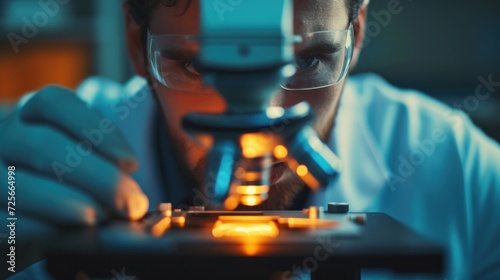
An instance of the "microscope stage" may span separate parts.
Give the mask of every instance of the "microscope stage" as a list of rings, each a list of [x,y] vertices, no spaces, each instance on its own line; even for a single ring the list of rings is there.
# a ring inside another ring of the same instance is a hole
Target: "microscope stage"
[[[316,279],[347,271],[350,278],[358,279],[361,268],[379,268],[408,273],[441,273],[443,269],[443,251],[441,247],[414,232],[387,215],[380,213],[354,213],[340,214],[318,213],[318,218],[312,218],[300,211],[250,211],[244,212],[190,211],[174,212],[169,216],[153,213],[141,221],[132,223],[116,222],[100,228],[64,233],[57,245],[51,249],[48,259],[48,270],[58,279],[74,279],[78,272],[93,277],[110,277],[110,271],[126,268],[128,274],[140,279],[159,279],[158,274],[185,279],[205,278],[216,273],[219,279],[246,279],[267,278],[277,272],[291,273],[294,268],[301,267],[303,271],[312,271]]]

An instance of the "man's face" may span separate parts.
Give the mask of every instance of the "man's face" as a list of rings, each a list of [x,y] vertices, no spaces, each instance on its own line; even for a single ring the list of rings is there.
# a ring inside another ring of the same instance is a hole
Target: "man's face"
[[[225,111],[225,101],[218,93],[199,93],[171,90],[153,78],[158,99],[161,103],[169,131],[176,147],[184,157],[185,161],[183,164],[192,171],[194,175],[199,177],[199,169],[203,166],[204,158],[207,151],[189,138],[183,131],[181,127],[181,120],[188,113],[192,112],[215,113],[221,113]],[[323,140],[327,139],[333,125],[336,111],[344,84],[345,79],[338,84],[321,89],[292,91],[282,90],[275,93],[271,101],[270,105],[274,106],[289,107],[300,102],[305,101],[311,105],[317,117],[314,126]],[[349,24],[348,15],[345,0],[308,0],[308,1],[294,1],[294,33],[299,34],[317,31],[347,29]],[[199,34],[199,1],[192,1],[184,14],[187,1],[181,1],[176,7],[168,7],[160,6],[151,18],[150,30],[154,35],[173,34]],[[275,181],[286,185],[288,181],[296,183],[296,179],[288,175],[282,176],[282,172]]]

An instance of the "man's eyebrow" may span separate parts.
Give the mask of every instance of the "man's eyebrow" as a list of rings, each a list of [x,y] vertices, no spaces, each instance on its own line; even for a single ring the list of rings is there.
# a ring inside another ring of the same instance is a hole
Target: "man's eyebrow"
[[[302,48],[298,47],[300,48],[297,50],[297,55],[303,55],[313,53],[334,53],[340,51],[342,48],[342,44],[334,42],[319,42],[321,43],[313,44],[309,45]]]

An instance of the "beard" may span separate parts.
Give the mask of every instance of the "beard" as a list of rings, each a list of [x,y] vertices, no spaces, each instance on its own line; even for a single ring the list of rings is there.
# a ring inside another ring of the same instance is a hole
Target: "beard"
[[[290,169],[286,169],[282,176],[275,183],[270,186],[268,199],[261,204],[262,210],[287,210],[291,208],[295,203],[294,202],[298,199],[298,195],[307,187]]]

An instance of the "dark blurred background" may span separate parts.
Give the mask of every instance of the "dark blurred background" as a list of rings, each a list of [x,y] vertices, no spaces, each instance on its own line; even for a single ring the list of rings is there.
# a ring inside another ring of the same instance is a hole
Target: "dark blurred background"
[[[385,20],[383,14],[387,15],[389,0],[371,0],[367,23],[369,28],[366,35],[367,39],[360,58],[360,63],[354,72],[376,72],[392,83],[400,87],[417,89],[469,114],[473,121],[496,140],[500,142],[500,86],[497,86],[487,99],[479,100],[475,95],[476,88],[481,84],[479,77],[487,79],[491,74],[493,81],[500,83],[500,1],[464,1],[400,0],[400,14],[392,14],[390,20]],[[479,92],[486,95],[484,88]]]
[[[500,141],[500,85],[486,100],[478,100],[475,96],[475,89],[480,83],[478,76],[487,79],[491,75],[493,81],[500,82],[500,1],[464,1],[400,0],[397,13],[391,14],[387,4],[392,0],[371,0],[367,36],[356,72],[376,72],[398,87],[417,89],[464,111],[486,132]],[[126,81],[133,74],[127,59],[123,31],[122,0],[53,0],[59,3],[57,12],[49,13],[39,4],[40,0],[0,0],[0,103],[13,102],[21,95],[50,83],[59,84],[74,88],[87,76],[100,75],[122,82]],[[35,30],[22,30],[30,23],[35,26]],[[51,0],[41,0],[47,4]]]

